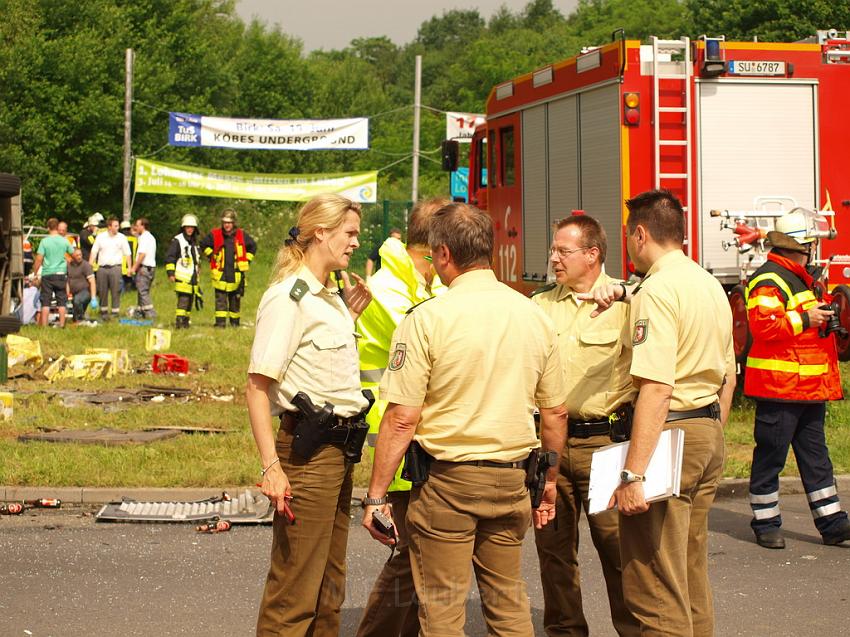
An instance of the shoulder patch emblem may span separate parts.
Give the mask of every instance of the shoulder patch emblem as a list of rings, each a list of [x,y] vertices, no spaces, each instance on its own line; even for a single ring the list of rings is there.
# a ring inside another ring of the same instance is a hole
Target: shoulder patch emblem
[[[647,338],[649,326],[648,323],[648,319],[641,319],[635,322],[634,327],[633,337],[632,341],[635,346],[645,342]]]
[[[294,284],[291,290],[289,295],[297,304],[309,290],[308,284],[302,279],[297,279]]]
[[[389,366],[388,365],[390,371],[396,371],[402,368],[406,359],[406,344],[402,343],[397,343],[390,359]]]

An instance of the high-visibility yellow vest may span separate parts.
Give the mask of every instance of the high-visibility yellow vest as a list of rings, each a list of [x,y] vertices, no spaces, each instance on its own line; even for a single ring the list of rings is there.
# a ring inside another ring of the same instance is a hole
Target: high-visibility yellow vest
[[[380,248],[381,267],[368,282],[373,298],[358,320],[361,384],[364,389],[371,389],[375,395],[376,401],[366,418],[369,428],[367,439],[367,449],[374,459],[374,448],[380,423],[388,403],[379,397],[379,382],[388,363],[393,332],[411,307],[448,290],[435,275],[430,288],[426,287],[424,279],[416,270],[413,261],[407,252],[404,244],[398,239],[388,238]],[[399,467],[388,491],[410,491],[411,483],[400,478],[401,467]]]

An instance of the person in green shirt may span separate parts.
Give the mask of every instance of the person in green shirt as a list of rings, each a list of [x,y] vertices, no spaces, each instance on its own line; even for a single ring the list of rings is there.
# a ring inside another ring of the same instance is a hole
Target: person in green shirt
[[[55,297],[58,308],[60,328],[65,326],[67,295],[66,288],[67,266],[66,255],[73,254],[73,249],[69,242],[58,233],[59,221],[55,218],[50,218],[47,223],[48,236],[42,239],[38,247],[33,268],[34,275],[41,279],[40,288],[41,309],[37,323],[44,326],[48,325],[51,300]]]

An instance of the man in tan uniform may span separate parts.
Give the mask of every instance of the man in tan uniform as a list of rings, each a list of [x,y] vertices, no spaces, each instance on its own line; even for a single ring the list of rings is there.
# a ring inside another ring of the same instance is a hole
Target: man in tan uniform
[[[407,518],[413,576],[420,607],[421,636],[456,637],[463,635],[471,562],[475,572],[489,635],[527,637],[533,633],[525,584],[520,571],[522,542],[532,517],[525,468],[530,451],[538,446],[533,419],[534,405],[540,406],[542,448],[560,452],[564,445],[566,414],[563,403],[566,392],[554,329],[547,317],[533,302],[496,281],[490,262],[494,242],[491,217],[470,206],[456,203],[445,206],[432,217],[429,236],[434,267],[449,291],[414,308],[394,334],[391,358],[379,391],[389,403],[380,427],[363,525],[380,541],[382,537],[371,523],[375,509],[391,516],[385,493],[406,448],[414,438],[433,459],[426,483],[412,489]],[[554,513],[556,467],[549,470],[543,504],[533,514],[536,527],[546,524]]]
[[[732,346],[732,316],[726,296],[718,281],[683,253],[684,213],[678,200],[665,190],[645,192],[628,201],[627,249],[637,269],[647,275],[632,299],[630,316],[633,352],[630,371],[639,390],[635,408],[631,443],[620,482],[609,504],[619,509],[623,589],[626,603],[641,623],[641,636],[713,636],[714,624],[712,599],[707,570],[707,518],[721,474],[724,451],[722,427],[728,415],[735,384],[735,364]],[[642,478],[662,429],[681,428],[685,433],[680,496],[650,504],[645,502]]]
[[[593,304],[580,301],[575,296],[603,286],[619,284],[602,271],[607,249],[607,238],[601,225],[590,216],[570,216],[557,223],[549,258],[558,284],[532,296],[555,324],[567,388],[566,403],[569,412],[567,444],[562,453],[557,488],[556,521],[535,532],[544,597],[544,627],[548,636],[587,636],[590,632],[583,612],[578,561],[578,524],[582,509],[587,510],[591,461],[594,450],[611,443],[609,416],[625,403],[630,403],[636,393],[629,372],[632,345],[627,341],[629,305],[620,302],[597,318],[591,318]],[[606,583],[613,625],[619,635],[639,635],[639,625],[625,605],[622,591],[617,513],[613,510],[588,517],[592,540],[599,556]]]

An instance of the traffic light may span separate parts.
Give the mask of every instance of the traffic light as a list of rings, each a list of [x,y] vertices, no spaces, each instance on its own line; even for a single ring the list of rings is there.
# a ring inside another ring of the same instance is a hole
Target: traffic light
[[[623,94],[624,107],[623,112],[624,124],[631,126],[635,126],[639,124],[640,120],[640,98],[639,93],[633,92],[628,92]]]
[[[455,140],[444,140],[441,144],[442,170],[452,172],[457,170],[458,166],[459,143]]]

